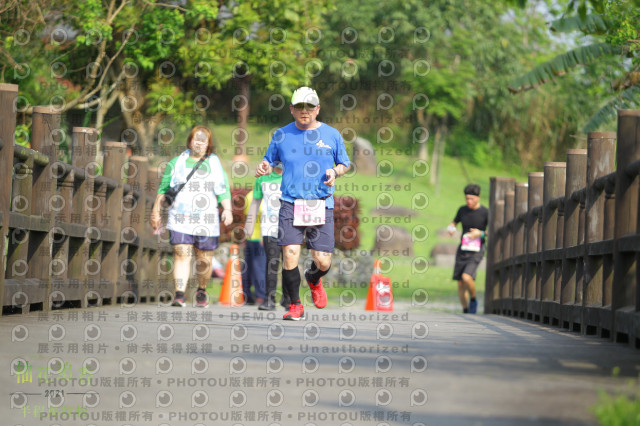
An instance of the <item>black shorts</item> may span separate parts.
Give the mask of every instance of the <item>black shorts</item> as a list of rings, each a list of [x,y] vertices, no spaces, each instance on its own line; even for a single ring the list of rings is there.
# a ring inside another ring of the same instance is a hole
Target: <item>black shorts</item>
[[[469,275],[474,279],[476,278],[476,271],[483,258],[485,249],[483,246],[480,252],[462,251],[459,246],[456,255],[453,278],[455,280],[462,280],[462,274],[465,273]]]
[[[183,244],[192,245],[196,248],[200,250],[214,250],[218,247],[219,241],[219,237],[211,237],[187,234],[181,233],[176,231],[170,230],[170,244],[173,245]]]
[[[317,226],[294,226],[293,222],[294,204],[283,200],[282,199],[279,214],[278,237],[278,245],[282,246],[291,245],[302,245],[306,237],[307,248],[328,253],[334,253],[335,242],[333,214],[333,209],[325,209],[326,215],[325,224]]]

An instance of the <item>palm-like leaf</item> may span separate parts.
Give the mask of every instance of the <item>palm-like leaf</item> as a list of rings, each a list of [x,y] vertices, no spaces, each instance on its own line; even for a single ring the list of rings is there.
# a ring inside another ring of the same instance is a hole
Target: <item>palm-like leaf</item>
[[[509,86],[509,91],[513,93],[529,90],[554,79],[554,78],[565,74],[575,67],[579,65],[587,64],[603,56],[613,55],[621,53],[621,48],[617,46],[613,46],[607,43],[596,43],[585,46],[582,46],[559,55],[549,61],[537,66],[529,72],[513,81]]]
[[[633,86],[621,92],[595,113],[589,120],[583,129],[585,133],[598,130],[597,129],[602,125],[614,117],[619,109],[629,109],[636,108],[640,103],[640,88],[636,86]]]
[[[609,29],[609,22],[604,19],[600,14],[590,14],[583,18],[579,16],[573,16],[552,21],[550,25],[551,31],[558,32],[563,32],[580,31],[586,34],[603,34]]]

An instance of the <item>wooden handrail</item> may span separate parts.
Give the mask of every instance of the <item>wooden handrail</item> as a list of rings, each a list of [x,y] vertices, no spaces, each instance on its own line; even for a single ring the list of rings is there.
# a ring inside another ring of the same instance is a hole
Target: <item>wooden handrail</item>
[[[142,179],[125,184],[122,174],[127,161],[125,143],[107,142],[101,145],[104,150],[103,165],[97,164],[98,130],[92,128],[74,127],[71,135],[72,165],[58,160],[56,135],[60,128],[60,115],[52,108],[34,107],[31,148],[8,143],[14,139],[16,117],[13,107],[19,89],[14,85],[0,84],[0,181],[6,184],[0,186],[0,253],[8,253],[6,264],[9,271],[14,264],[29,265],[26,274],[15,276],[0,274],[0,302],[4,313],[29,311],[34,308],[48,310],[73,302],[72,307],[116,303],[135,294],[138,302],[152,302],[173,293],[173,286],[170,270],[160,270],[147,262],[167,263],[172,250],[166,238],[160,240],[145,222],[151,202],[133,204],[133,212],[121,208],[126,197],[149,201],[155,198]],[[28,301],[19,307],[11,305],[15,292],[27,294]],[[137,167],[147,159],[134,157]],[[101,265],[97,269],[86,265]],[[57,299],[52,300],[53,288]],[[102,174],[98,174],[98,167],[102,167]]]
[[[639,202],[640,198],[640,137],[636,130],[640,125],[640,111],[619,110],[618,115],[618,132],[589,133],[586,150],[568,150],[566,163],[546,163],[544,173],[529,174],[529,204],[521,204],[521,211],[503,212],[508,194],[514,190],[515,182],[504,178],[492,178],[490,199],[491,237],[493,247],[500,247],[498,256],[492,255],[493,249],[488,251],[485,312],[517,316],[574,330],[640,346],[640,297],[640,281],[635,271],[639,268],[640,250]],[[519,184],[519,191],[527,191],[527,185]],[[521,233],[516,242],[516,232]]]

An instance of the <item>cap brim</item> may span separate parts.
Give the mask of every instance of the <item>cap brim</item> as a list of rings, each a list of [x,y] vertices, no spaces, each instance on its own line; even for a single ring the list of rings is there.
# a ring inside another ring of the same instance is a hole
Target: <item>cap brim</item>
[[[291,105],[296,106],[294,105],[306,104],[313,105],[315,107],[319,106],[319,102],[318,102],[300,101],[299,102],[291,103]]]

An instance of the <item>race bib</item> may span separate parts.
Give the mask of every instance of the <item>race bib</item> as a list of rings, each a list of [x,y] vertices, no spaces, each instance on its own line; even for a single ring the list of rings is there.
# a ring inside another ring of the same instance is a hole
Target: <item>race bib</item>
[[[465,233],[462,237],[461,250],[466,251],[479,252],[481,248],[481,238],[471,238],[466,234]]]
[[[296,199],[294,203],[294,219],[293,226],[317,226],[325,224],[326,217],[325,206],[325,200],[321,199]]]

